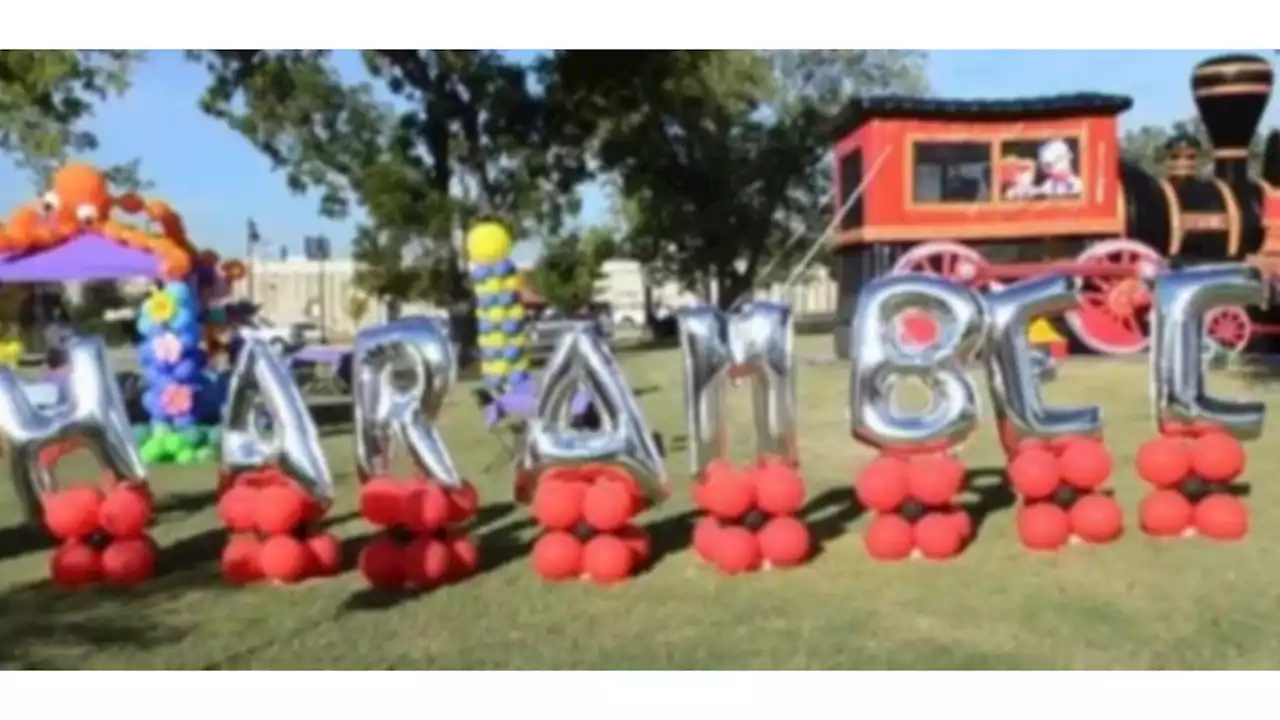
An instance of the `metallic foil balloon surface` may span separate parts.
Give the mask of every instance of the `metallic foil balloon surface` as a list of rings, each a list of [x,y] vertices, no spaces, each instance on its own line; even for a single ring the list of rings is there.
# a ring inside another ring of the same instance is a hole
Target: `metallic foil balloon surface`
[[[78,439],[95,455],[101,465],[122,481],[146,482],[145,468],[134,442],[124,400],[108,363],[106,347],[99,338],[72,338],[66,345],[68,370],[62,382],[61,402],[44,409],[36,408],[26,394],[21,381],[9,368],[0,368],[0,431],[7,440],[10,475],[27,519],[33,522],[41,517],[41,494],[57,490],[56,480],[50,468],[42,466],[38,459],[42,448],[53,442]]]
[[[1077,299],[1070,279],[1064,275],[1050,275],[1022,281],[984,296],[988,318],[988,328],[982,355],[987,369],[993,408],[998,420],[1009,424],[1016,437],[1052,438],[1067,435],[1097,435],[1101,430],[1101,410],[1096,407],[1045,407],[1038,387],[1053,376],[1052,357],[1032,349],[1028,336],[1028,326],[1037,317],[1059,315],[1075,306]]]
[[[388,471],[392,441],[399,439],[404,443],[417,469],[431,479],[450,487],[462,486],[462,478],[436,427],[436,420],[457,375],[457,363],[450,339],[437,323],[427,318],[408,318],[359,333],[355,341],[353,390],[357,473],[361,483]],[[398,376],[407,382],[397,382]]]
[[[561,336],[543,372],[536,417],[529,427],[518,473],[525,477],[538,477],[546,469],[559,466],[575,466],[590,463],[614,463],[624,467],[632,474],[641,490],[651,502],[662,501],[669,493],[663,457],[636,400],[608,346],[595,334],[583,329],[574,329]],[[602,429],[597,431],[573,430],[567,426],[568,408],[579,389],[584,387],[590,392],[601,416]]]
[[[1205,386],[1204,333],[1204,317],[1207,312],[1219,307],[1261,305],[1265,299],[1265,289],[1259,269],[1239,264],[1205,266],[1163,273],[1155,281],[1151,361],[1151,390],[1156,420],[1162,429],[1170,422],[1212,422],[1240,439],[1253,439],[1261,434],[1265,411],[1263,403],[1228,400],[1209,395]]]
[[[986,323],[983,301],[973,290],[940,277],[914,274],[882,277],[867,284],[861,291],[850,337],[851,377],[848,401],[853,437],[874,447],[907,449],[924,446],[953,446],[967,437],[976,427],[978,411],[977,391],[966,367],[975,360],[984,339]],[[893,403],[895,388],[905,379],[916,378],[931,394],[929,407],[918,413],[907,413]],[[906,312],[929,312],[939,329],[934,341],[920,346],[907,340],[902,327]]]
[[[249,337],[241,350],[230,380],[221,438],[222,470],[232,473],[273,464],[292,477],[312,499],[327,507],[334,497],[334,486],[331,473],[321,446],[317,428],[301,394],[282,360],[262,338]],[[263,428],[261,410],[270,418],[271,429]]]
[[[796,389],[793,317],[789,306],[771,302],[751,302],[731,314],[714,307],[703,306],[682,310],[677,314],[684,370],[684,399],[692,474],[698,478],[712,460],[726,457],[728,452],[728,421],[726,405],[726,386],[748,380],[752,383],[755,433],[758,454],[778,456],[793,464],[798,463]]]

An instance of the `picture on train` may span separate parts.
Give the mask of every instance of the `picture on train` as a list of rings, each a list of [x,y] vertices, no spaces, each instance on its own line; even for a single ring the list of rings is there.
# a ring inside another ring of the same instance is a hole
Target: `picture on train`
[[[1079,145],[1076,138],[1054,138],[1046,140],[1013,140],[1001,142],[999,175],[1001,199],[1018,200],[1079,197],[1083,191],[1078,158]]]

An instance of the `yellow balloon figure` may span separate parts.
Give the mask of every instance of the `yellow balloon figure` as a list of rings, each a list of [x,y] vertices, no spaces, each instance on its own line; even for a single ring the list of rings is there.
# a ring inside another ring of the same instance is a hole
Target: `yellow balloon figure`
[[[512,239],[509,232],[500,224],[496,222],[482,222],[473,227],[466,237],[466,245],[470,261],[477,266],[488,266],[495,265],[508,258],[512,248]]]
[[[506,385],[511,368],[507,346],[510,323],[507,318],[511,307],[519,302],[510,280],[519,277],[509,257],[513,243],[510,232],[500,223],[487,221],[475,225],[467,234],[465,242],[470,262],[471,277],[477,300],[476,318],[482,355],[482,373],[484,383],[492,389],[499,389]]]

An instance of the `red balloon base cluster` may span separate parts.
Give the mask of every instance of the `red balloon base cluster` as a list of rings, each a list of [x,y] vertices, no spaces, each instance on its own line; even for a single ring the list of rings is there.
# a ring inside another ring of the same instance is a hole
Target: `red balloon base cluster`
[[[1020,542],[1027,550],[1056,551],[1074,540],[1095,544],[1113,542],[1123,533],[1123,513],[1117,501],[1107,493],[1105,487],[1112,473],[1112,460],[1109,451],[1100,440],[1082,437],[1066,437],[1050,441],[1024,440],[1011,450],[1007,471],[1010,483],[1023,502],[1017,513],[1017,530]]]
[[[466,529],[478,510],[478,496],[473,486],[465,482],[458,488],[449,488],[427,478],[404,480],[392,477],[371,478],[360,490],[360,512],[365,521],[384,529],[362,548],[356,565],[371,587],[386,590],[404,589],[429,590],[464,580],[474,574],[479,565],[479,551]]]
[[[225,581],[236,586],[265,580],[281,584],[294,584],[308,578],[329,576],[337,573],[341,566],[341,545],[332,534],[315,531],[315,524],[323,517],[325,509],[306,495],[290,477],[275,467],[240,473],[225,484],[218,505],[218,512],[224,526],[231,534],[221,556],[221,570]]]
[[[645,508],[644,498],[634,478],[622,467],[609,464],[595,464],[576,468],[556,468],[545,471],[535,484],[530,509],[535,520],[544,530],[532,547],[531,560],[535,573],[547,581],[588,579],[602,585],[611,585],[624,581],[646,565],[651,557],[649,535],[632,522]]]
[[[796,469],[778,458],[765,458],[746,467],[736,468],[722,459],[709,464],[701,481],[693,486],[695,505],[706,514],[696,525],[693,536],[693,547],[699,556],[725,574],[736,575],[764,569],[793,567],[802,564],[812,555],[812,539],[809,527],[797,517],[804,504],[806,493],[804,482]]]
[[[934,560],[949,560],[959,555],[972,538],[974,525],[968,513],[956,505],[956,498],[965,488],[965,467],[959,459],[947,452],[930,452],[908,455],[883,454],[862,468],[854,482],[855,497],[861,505],[876,514],[864,535],[865,548],[874,559],[893,562],[915,556]]]
[[[149,579],[155,573],[156,547],[146,532],[153,516],[153,499],[145,485],[118,483],[108,475],[105,492],[97,486],[77,486],[44,496],[43,520],[51,535],[62,542],[50,559],[50,576],[55,585],[66,588],[77,588],[101,582],[115,587],[130,587]]]
[[[1180,537],[1194,534],[1225,541],[1241,540],[1248,532],[1249,509],[1235,492],[1235,482],[1246,468],[1246,456],[1242,442],[1215,427],[1205,426],[1190,428],[1166,428],[1163,434],[1142,444],[1136,457],[1136,468],[1139,476],[1154,488],[1140,504],[1139,519],[1143,531],[1153,537]]]

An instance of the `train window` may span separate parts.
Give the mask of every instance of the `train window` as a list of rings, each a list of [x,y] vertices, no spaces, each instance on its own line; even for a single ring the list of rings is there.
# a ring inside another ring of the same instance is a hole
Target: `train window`
[[[1033,140],[1010,140],[1002,142],[1000,149],[999,177],[1001,197],[1007,200],[1023,200],[1065,198],[1077,198],[1083,195],[1083,185],[1080,172],[1079,141],[1071,136]]]
[[[913,199],[919,203],[964,203],[987,202],[991,199],[990,182],[992,175],[990,143],[982,142],[919,142],[914,145]]]

